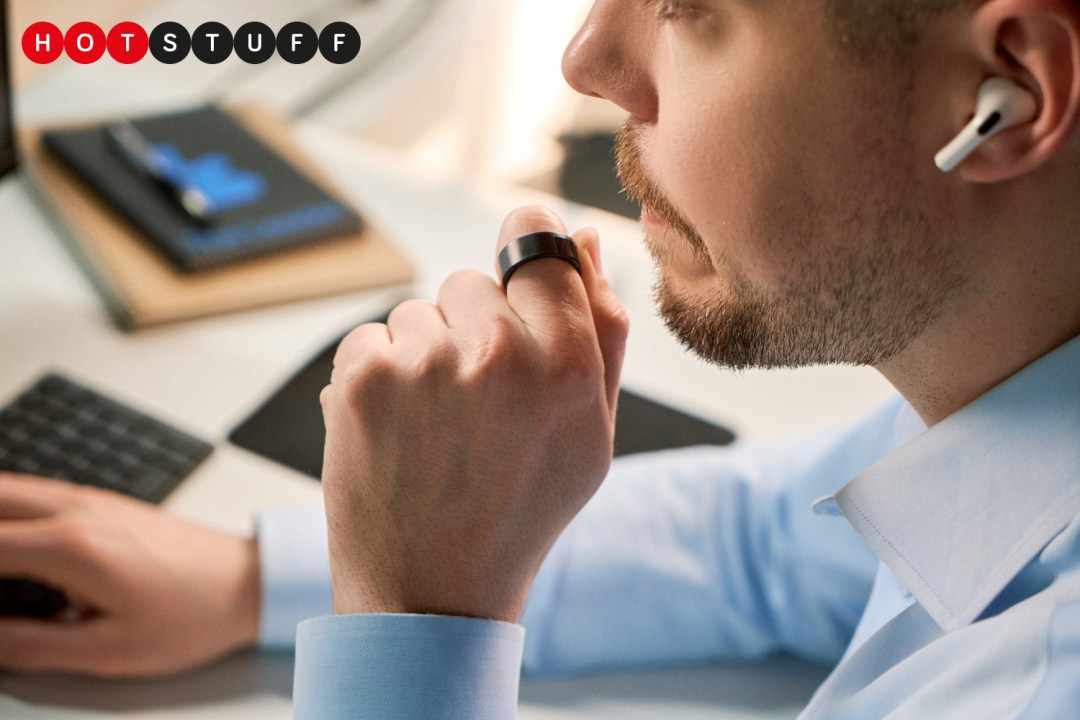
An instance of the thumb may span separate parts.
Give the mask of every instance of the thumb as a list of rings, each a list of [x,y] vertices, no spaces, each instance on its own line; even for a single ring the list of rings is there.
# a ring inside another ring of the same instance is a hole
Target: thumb
[[[578,246],[582,263],[582,277],[591,311],[598,342],[604,361],[606,392],[611,416],[614,421],[621,372],[629,329],[629,317],[615,295],[608,280],[602,273],[600,261],[600,244],[598,232],[592,228],[584,228],[574,233],[573,238]]]
[[[0,668],[25,671],[51,671],[86,672],[92,668],[100,668],[106,652],[103,647],[102,620],[63,622],[16,617],[0,619]]]

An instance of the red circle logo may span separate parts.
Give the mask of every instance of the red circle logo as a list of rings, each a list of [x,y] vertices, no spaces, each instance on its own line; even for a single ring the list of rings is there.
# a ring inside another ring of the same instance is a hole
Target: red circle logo
[[[37,64],[47,64],[56,60],[62,53],[64,49],[64,35],[57,26],[49,22],[42,21],[34,23],[27,28],[22,37],[21,43],[23,52],[28,59]]]
[[[77,63],[84,64],[94,63],[101,58],[106,49],[106,37],[104,31],[94,23],[85,21],[76,23],[69,28],[64,39],[64,47],[69,57]]]
[[[130,64],[138,62],[146,55],[149,45],[148,35],[142,27],[136,23],[127,21],[119,23],[112,28],[108,34],[107,43],[108,52],[117,63]]]

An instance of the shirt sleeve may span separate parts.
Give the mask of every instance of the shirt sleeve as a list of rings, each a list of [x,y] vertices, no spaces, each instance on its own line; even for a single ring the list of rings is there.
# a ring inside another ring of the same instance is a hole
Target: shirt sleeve
[[[840,658],[864,609],[878,561],[846,521],[812,513],[813,500],[831,493],[892,448],[900,400],[896,399],[860,423],[769,448],[700,447],[618,458],[600,491],[561,536],[538,574],[522,622],[528,630],[524,659],[525,671],[535,674],[567,673],[620,667],[752,660],[782,649],[816,661],[834,662]]]
[[[326,617],[303,621],[298,630],[293,702],[295,720],[351,720],[355,718],[406,720],[511,720],[515,717],[524,635],[522,626],[493,621],[444,616],[375,614]]]
[[[307,507],[277,508],[263,511],[258,518],[257,531],[260,565],[261,602],[259,644],[266,649],[293,649],[298,624],[305,619],[331,614],[332,610],[331,585],[325,512],[322,505]]]
[[[539,674],[677,662],[752,659],[782,648],[816,659],[839,659],[866,602],[877,561],[846,522],[812,514],[811,505],[892,448],[898,403],[891,404],[863,423],[771,449],[694,448],[620,458],[600,491],[561,537],[539,572],[530,597],[521,626],[466,618],[406,615],[350,615],[318,618],[301,623],[298,634],[293,710],[296,718],[392,717],[400,720],[467,717],[477,720],[509,720],[514,717],[519,669]]]

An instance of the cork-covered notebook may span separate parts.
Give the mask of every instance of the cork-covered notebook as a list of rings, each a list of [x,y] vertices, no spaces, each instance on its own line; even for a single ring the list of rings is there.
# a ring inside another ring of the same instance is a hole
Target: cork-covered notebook
[[[64,227],[62,233],[100,290],[120,326],[135,328],[272,304],[407,282],[413,278],[412,264],[368,221],[357,234],[193,274],[181,271],[145,239],[135,227],[42,146],[42,129],[21,130],[19,140],[23,169],[38,192]],[[248,129],[334,197],[338,197],[328,181],[291,140],[288,124],[257,107],[229,109]]]

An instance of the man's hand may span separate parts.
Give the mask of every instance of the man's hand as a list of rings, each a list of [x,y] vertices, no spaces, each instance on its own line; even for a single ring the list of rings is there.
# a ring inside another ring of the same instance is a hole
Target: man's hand
[[[611,463],[618,382],[628,328],[626,316],[599,271],[596,232],[587,229],[574,235],[582,255],[582,276],[561,259],[538,259],[520,267],[504,290],[488,276],[471,270],[455,273],[442,285],[436,304],[410,300],[394,310],[386,324],[368,324],[355,329],[339,346],[331,381],[321,396],[327,431],[323,480],[328,515],[335,612],[342,613],[398,612],[461,615],[517,622],[535,574],[555,538],[598,488]],[[532,206],[512,213],[502,227],[499,249],[518,236],[537,231],[566,231],[551,211]]]
[[[0,669],[67,671],[103,676],[154,676],[187,669],[256,642],[258,630],[259,596],[258,558],[254,540],[221,533],[177,519],[151,505],[118,494],[58,481],[0,473],[0,577],[33,579],[64,591],[74,606],[75,618],[52,620],[0,616]]]

